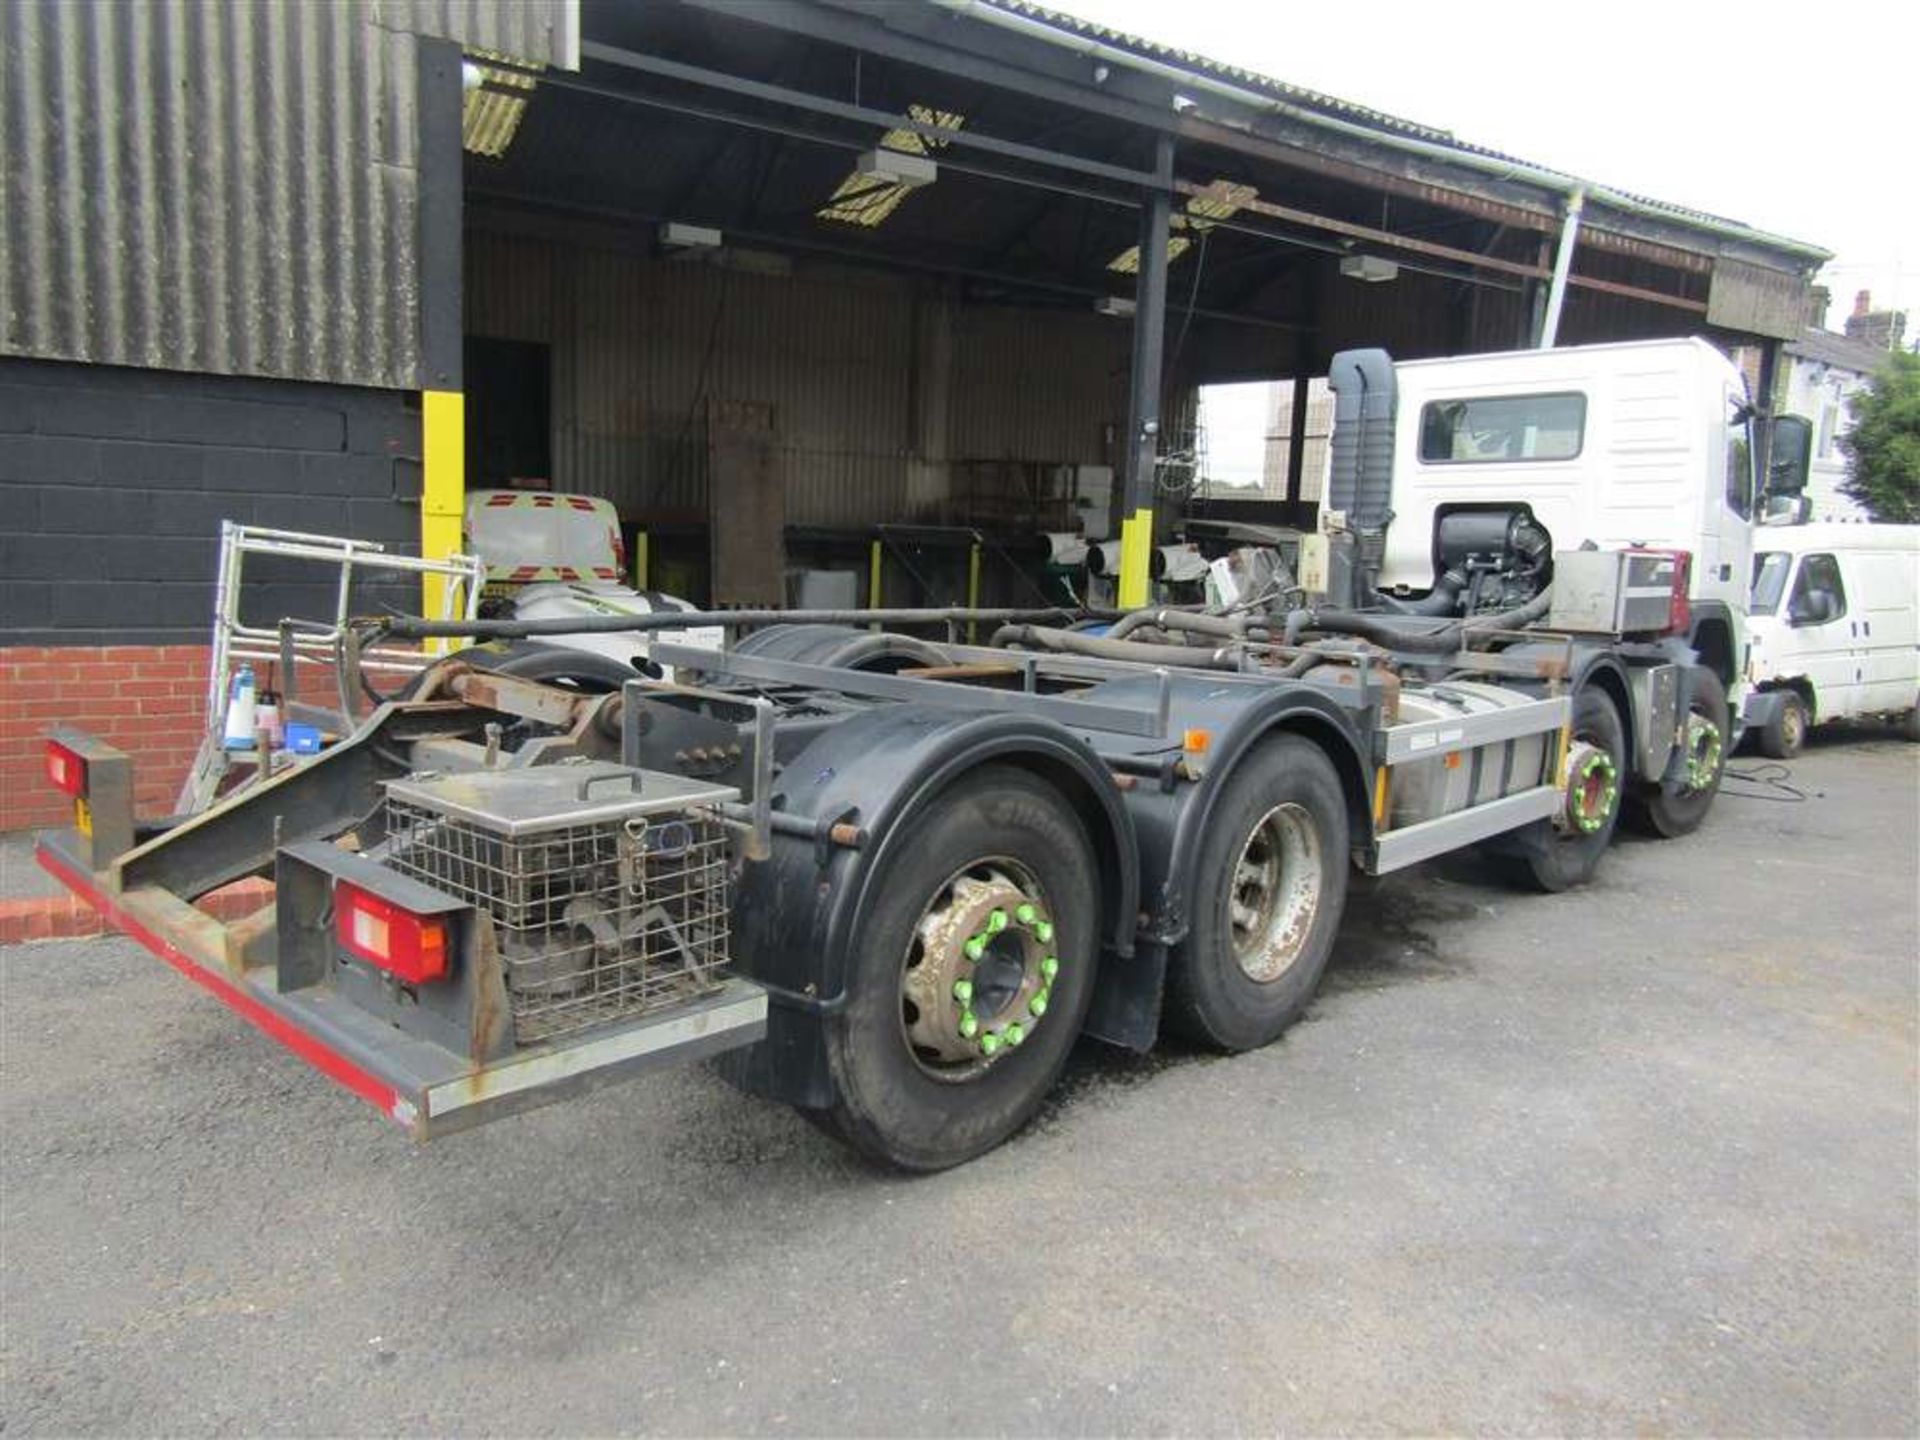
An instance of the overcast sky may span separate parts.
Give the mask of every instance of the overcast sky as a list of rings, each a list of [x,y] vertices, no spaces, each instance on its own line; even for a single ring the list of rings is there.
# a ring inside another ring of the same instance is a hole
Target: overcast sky
[[[1829,324],[1838,328],[1858,289],[1871,289],[1876,308],[1906,308],[1909,340],[1920,323],[1920,8],[1913,0],[1797,4],[1624,0],[1578,7],[1549,0],[1459,0],[1449,5],[1383,0],[1305,4],[1263,0],[1045,0],[1063,11],[1441,129],[1467,140],[1600,183],[1721,215],[1836,252],[1821,278],[1834,292]]]

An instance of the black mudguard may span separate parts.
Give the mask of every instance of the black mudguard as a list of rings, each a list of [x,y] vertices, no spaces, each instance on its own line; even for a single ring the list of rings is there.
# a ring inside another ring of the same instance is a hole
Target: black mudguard
[[[832,1101],[822,1036],[824,1021],[845,1004],[845,958],[873,881],[896,844],[906,843],[912,816],[958,778],[990,760],[1019,765],[1053,779],[1076,806],[1094,844],[1104,882],[1099,911],[1105,918],[1102,971],[1131,964],[1139,899],[1138,849],[1130,816],[1104,764],[1085,741],[1050,720],[907,704],[878,707],[831,725],[784,763],[775,781],[775,809],[800,818],[857,824],[866,836],[855,849],[776,833],[770,859],[744,867],[732,908],[735,969],[769,989],[766,1040],[720,1059],[721,1073],[744,1089],[795,1104],[821,1108]]]

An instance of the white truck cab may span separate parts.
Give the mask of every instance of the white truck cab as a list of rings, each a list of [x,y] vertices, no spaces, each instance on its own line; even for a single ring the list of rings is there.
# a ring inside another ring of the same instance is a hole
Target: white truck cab
[[[1749,631],[1747,724],[1763,754],[1786,759],[1799,752],[1810,725],[1853,717],[1891,715],[1903,717],[1910,738],[1920,738],[1915,716],[1920,687],[1920,526],[1849,524],[1766,526],[1755,532]]]
[[[1448,570],[1514,542],[1545,557],[1589,544],[1606,549],[1630,546],[1683,551],[1690,556],[1691,645],[1725,685],[1734,716],[1742,712],[1745,613],[1754,519],[1757,502],[1746,383],[1728,359],[1703,339],[1688,338],[1476,355],[1394,364],[1398,388],[1391,509],[1378,583],[1388,593],[1428,592]],[[1455,570],[1469,584],[1493,578]]]
[[[689,601],[652,591],[637,591],[623,581],[625,555],[616,508],[604,498],[572,494],[492,489],[468,493],[463,523],[467,552],[481,558],[486,568],[486,608],[525,620],[595,619],[694,610]],[[647,658],[648,638],[718,651],[723,633],[715,626],[654,631],[646,639],[631,632],[593,631],[550,636],[536,644],[526,643],[495,667],[530,679],[559,680],[601,688],[616,686],[633,673],[665,673]]]

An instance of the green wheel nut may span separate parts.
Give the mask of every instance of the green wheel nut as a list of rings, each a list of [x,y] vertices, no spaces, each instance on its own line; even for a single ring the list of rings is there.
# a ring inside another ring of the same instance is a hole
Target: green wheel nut
[[[1015,917],[1022,925],[1031,925],[1036,920],[1038,911],[1031,903],[1023,903],[1016,908]]]
[[[982,1054],[989,1057],[994,1055],[1000,1047],[1001,1041],[999,1036],[991,1031],[980,1037],[979,1043]]]
[[[1004,1033],[1005,1042],[1010,1046],[1017,1046],[1021,1044],[1025,1037],[1021,1024],[1015,1023],[1008,1026]]]
[[[1053,980],[1057,975],[1059,968],[1059,962],[1057,957],[1049,956],[1042,960],[1040,967],[1041,974],[1049,981]]]
[[[1031,999],[1028,1007],[1031,1013],[1036,1019],[1044,1015],[1048,1006],[1048,998],[1044,991],[1035,994]]]
[[[972,1039],[977,1035],[979,1027],[977,1017],[969,1010],[961,1016],[958,1028],[960,1036],[965,1039]]]
[[[988,943],[986,935],[977,935],[967,940],[963,947],[963,952],[969,960],[978,961],[984,954]]]
[[[987,928],[988,935],[996,934],[1005,929],[1009,921],[1005,910],[995,908],[988,917]]]
[[[1043,943],[1050,943],[1053,937],[1054,928],[1051,922],[1042,920],[1035,925],[1034,932],[1037,939]]]
[[[973,986],[970,980],[960,979],[954,983],[952,992],[955,999],[963,1003],[970,1001],[973,995]]]

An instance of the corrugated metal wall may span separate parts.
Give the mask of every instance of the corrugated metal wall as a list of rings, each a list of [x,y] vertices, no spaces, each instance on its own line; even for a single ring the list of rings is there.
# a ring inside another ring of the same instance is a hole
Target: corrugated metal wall
[[[1009,460],[1039,464],[1105,461],[1105,429],[1125,419],[1126,327],[1100,318],[940,304],[909,279],[802,262],[784,276],[721,268],[693,259],[664,261],[557,240],[468,232],[465,319],[473,335],[547,343],[551,347],[553,484],[558,488],[612,498],[627,514],[705,513],[706,402],[729,401],[772,406],[791,525],[854,526],[933,515],[950,493],[952,466],[972,461]],[[929,353],[927,326],[951,325],[946,382],[917,383]]]
[[[0,351],[23,356],[396,387],[418,384],[416,32],[545,61],[574,0],[341,0],[313,5],[206,0],[119,4],[111,0],[14,0],[0,15],[0,155]]]
[[[577,62],[577,0],[365,0],[373,23],[385,29],[454,40],[468,50],[493,52],[538,65],[571,65]]]

